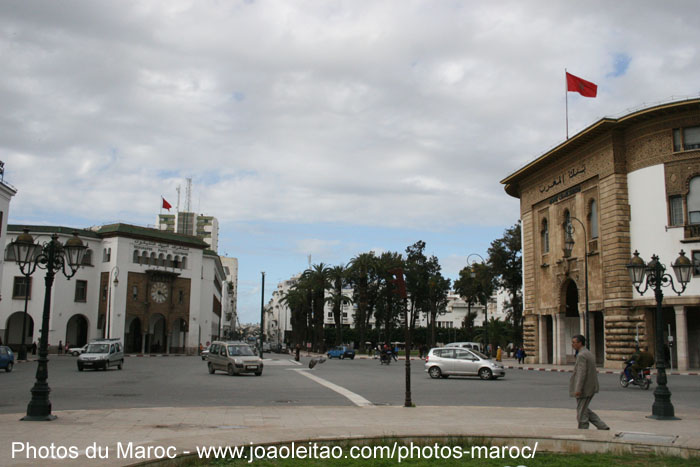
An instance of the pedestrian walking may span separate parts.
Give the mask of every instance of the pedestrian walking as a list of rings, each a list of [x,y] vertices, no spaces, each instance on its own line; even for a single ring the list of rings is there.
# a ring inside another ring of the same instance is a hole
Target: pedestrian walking
[[[599,392],[599,385],[595,363],[595,359],[593,355],[585,346],[585,337],[581,335],[575,335],[572,339],[572,346],[576,353],[576,361],[573,373],[570,379],[569,388],[570,397],[575,397],[577,402],[577,420],[579,429],[589,429],[589,421],[600,430],[607,430],[611,429],[588,407],[595,393]]]
[[[32,344],[31,349],[32,355],[36,355],[37,348],[37,344],[35,340]]]
[[[496,361],[501,362],[502,360],[502,350],[500,346],[497,347],[496,357]]]
[[[520,348],[520,359],[519,363],[523,364],[525,363],[525,359],[527,355],[524,349],[525,348]]]
[[[65,346],[64,345],[65,353],[68,354],[70,346],[69,342],[67,339]]]
[[[63,345],[62,340],[59,340],[58,349],[58,354],[62,354],[63,352]]]

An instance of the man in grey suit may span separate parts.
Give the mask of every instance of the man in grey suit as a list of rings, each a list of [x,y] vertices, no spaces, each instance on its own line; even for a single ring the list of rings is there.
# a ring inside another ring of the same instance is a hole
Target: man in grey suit
[[[579,429],[589,429],[589,421],[600,430],[609,430],[610,428],[594,412],[589,409],[589,405],[595,393],[599,392],[599,386],[594,356],[585,346],[585,337],[581,335],[575,335],[572,339],[572,346],[576,353],[576,360],[574,370],[569,383],[569,392],[571,397],[575,397],[577,401],[577,420]]]

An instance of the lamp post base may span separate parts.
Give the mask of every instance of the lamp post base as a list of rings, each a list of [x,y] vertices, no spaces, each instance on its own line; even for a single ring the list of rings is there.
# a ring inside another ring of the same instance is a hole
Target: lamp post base
[[[650,419],[661,420],[681,420],[683,419],[674,416],[654,415],[650,415],[646,416],[646,418]]]
[[[27,347],[26,345],[22,345],[19,350],[18,355],[18,360],[27,360]]]
[[[52,421],[58,418],[56,416],[52,414],[47,414],[49,415],[31,415],[33,416],[27,415],[19,420],[21,421]]]

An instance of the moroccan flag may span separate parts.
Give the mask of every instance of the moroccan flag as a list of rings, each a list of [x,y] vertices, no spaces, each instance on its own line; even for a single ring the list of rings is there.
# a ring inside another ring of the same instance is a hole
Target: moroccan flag
[[[162,208],[169,210],[170,210],[171,206],[172,207],[170,203],[168,203],[163,197],[162,199]]]
[[[567,91],[572,92],[577,92],[584,97],[588,97],[595,98],[597,94],[597,85],[591,82],[582,79],[567,72],[566,71]]]

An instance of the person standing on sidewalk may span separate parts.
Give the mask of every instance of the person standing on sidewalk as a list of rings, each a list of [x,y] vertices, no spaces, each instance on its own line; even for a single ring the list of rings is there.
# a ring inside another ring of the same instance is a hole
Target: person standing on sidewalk
[[[572,346],[576,353],[576,361],[573,373],[570,380],[569,387],[569,392],[571,397],[575,397],[577,402],[577,420],[579,429],[589,429],[589,421],[600,430],[609,430],[610,428],[592,411],[588,408],[595,393],[599,392],[599,386],[594,356],[585,346],[585,337],[581,335],[575,335],[572,339]]]

